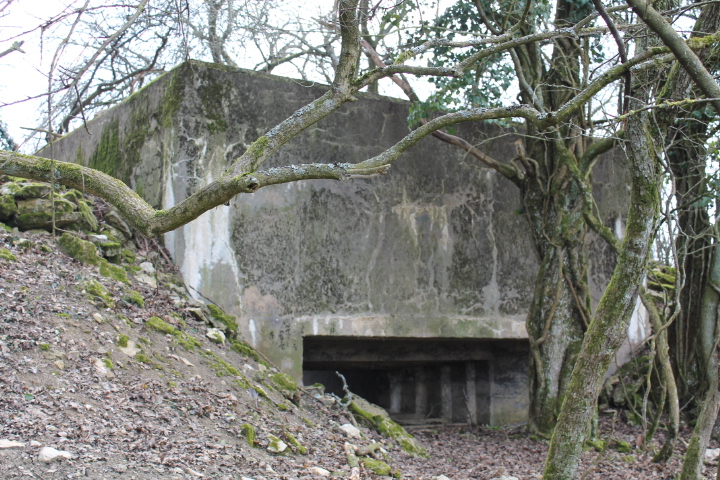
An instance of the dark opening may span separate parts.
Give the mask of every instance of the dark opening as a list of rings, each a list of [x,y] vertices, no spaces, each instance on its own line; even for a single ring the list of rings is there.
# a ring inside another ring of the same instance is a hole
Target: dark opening
[[[319,382],[325,386],[325,391],[343,397],[342,382],[335,372],[341,373],[345,378],[351,391],[386,409],[395,420],[404,424],[449,423],[471,423],[489,424],[491,420],[491,405],[493,392],[492,369],[501,368],[504,372],[495,379],[526,378],[528,342],[519,340],[503,340],[352,337],[309,336],[303,338],[303,383],[308,386]],[[507,389],[509,385],[500,385],[499,390]]]

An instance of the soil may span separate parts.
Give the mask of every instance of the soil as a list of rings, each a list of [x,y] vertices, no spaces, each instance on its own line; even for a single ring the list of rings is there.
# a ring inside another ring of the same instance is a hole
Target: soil
[[[387,454],[386,461],[409,479],[429,479],[443,474],[452,480],[472,478],[486,480],[507,475],[523,480],[540,478],[548,442],[530,436],[523,428],[503,429],[485,427],[431,426],[409,430],[429,449],[430,459],[413,458],[377,433],[361,427],[364,438],[350,439],[339,425],[355,422],[336,398],[304,390],[284,395],[271,379],[276,370],[206,338],[207,326],[188,310],[199,305],[189,297],[175,270],[151,242],[139,242],[136,263],[151,261],[157,272],[157,289],[132,277],[132,286],[99,275],[98,268],[78,262],[60,252],[50,234],[0,233],[0,246],[15,255],[15,261],[0,258],[0,438],[26,444],[15,448],[0,448],[0,478],[88,479],[300,479],[319,478],[308,469],[317,466],[335,473],[336,478],[349,478],[352,473],[343,449],[346,441],[358,446],[381,442]],[[685,428],[675,456],[666,465],[651,462],[651,451],[658,448],[662,434],[646,449],[637,448],[641,428],[628,426],[608,412],[601,420],[601,437],[629,442],[632,451],[623,454],[611,446],[601,453],[590,449],[584,453],[581,470],[588,479],[672,479],[678,474],[690,430]],[[201,347],[186,349],[173,337],[147,328],[146,321],[156,316],[201,342]],[[88,280],[95,280],[108,288],[114,302],[109,306],[82,289]],[[69,452],[73,458],[42,464],[37,455],[44,445]],[[280,455],[267,452],[273,435],[287,442],[292,435],[307,452],[292,444]],[[145,299],[144,308],[122,301],[130,289],[138,291]],[[142,355],[124,353],[123,339],[134,342]],[[359,478],[388,478],[375,475],[361,466]],[[246,424],[255,428],[255,441],[250,446]],[[708,465],[705,474],[714,478],[716,465]]]

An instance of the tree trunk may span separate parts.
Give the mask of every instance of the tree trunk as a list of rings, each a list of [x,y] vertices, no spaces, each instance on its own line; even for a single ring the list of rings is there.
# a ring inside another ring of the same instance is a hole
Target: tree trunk
[[[589,297],[587,285],[586,252],[584,241],[586,226],[577,206],[581,202],[578,191],[569,181],[564,187],[550,195],[529,190],[539,188],[540,182],[532,181],[523,187],[526,215],[530,222],[537,254],[540,259],[540,268],[535,281],[535,289],[526,324],[530,341],[530,387],[531,391],[529,421],[531,431],[549,436],[555,426],[563,398],[582,339],[589,316]]]
[[[701,478],[701,470],[705,451],[720,408],[720,393],[718,389],[718,363],[717,346],[720,339],[720,316],[717,311],[720,304],[720,244],[716,238],[712,253],[711,263],[707,269],[708,275],[706,285],[700,302],[699,323],[699,331],[695,334],[699,341],[697,348],[702,375],[708,381],[703,400],[700,404],[701,409],[685,458],[680,480],[696,480]],[[720,227],[720,222],[716,222],[716,228]]]
[[[543,480],[572,480],[575,475],[590,423],[596,409],[596,402],[608,367],[625,336],[636,301],[639,287],[645,275],[647,258],[651,243],[654,223],[659,205],[657,162],[648,127],[647,113],[630,116],[627,121],[626,143],[632,180],[631,201],[626,230],[615,271],[594,315],[584,339],[565,397],[559,419],[551,441],[543,476]]]

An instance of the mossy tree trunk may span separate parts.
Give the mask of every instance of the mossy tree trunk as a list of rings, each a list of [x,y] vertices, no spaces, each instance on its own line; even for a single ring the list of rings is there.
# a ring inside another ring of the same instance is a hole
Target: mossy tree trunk
[[[573,178],[551,142],[543,142],[545,147],[550,149],[555,162],[545,162],[545,167],[551,166],[553,174],[549,179],[542,171],[533,173],[521,186],[524,211],[530,225],[537,255],[540,260],[540,268],[535,280],[535,288],[526,323],[530,344],[530,430],[549,436],[554,428],[563,398],[590,314],[589,297],[587,285],[587,263],[585,241],[587,226],[582,215],[582,197],[578,184],[582,179]],[[569,161],[577,163],[577,159],[564,149]]]
[[[626,147],[632,179],[631,190],[631,204],[628,216],[626,231],[612,278],[594,314],[580,351],[551,442],[543,476],[543,480],[573,480],[591,420],[595,414],[597,398],[609,365],[624,338],[637,298],[638,290],[646,273],[646,264],[651,243],[654,224],[659,207],[657,160],[648,126],[647,113],[629,116],[626,126]]]

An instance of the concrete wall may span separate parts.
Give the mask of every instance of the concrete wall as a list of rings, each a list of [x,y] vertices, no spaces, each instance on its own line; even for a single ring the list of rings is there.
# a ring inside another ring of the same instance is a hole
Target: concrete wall
[[[396,161],[387,176],[341,182],[317,180],[269,187],[234,199],[229,206],[219,206],[164,238],[190,289],[239,317],[242,335],[292,376],[302,378],[303,336],[526,339],[524,322],[537,265],[527,226],[519,210],[519,194],[513,184],[448,145],[428,137]],[[294,80],[189,61],[89,123],[90,136],[81,128],[54,144],[54,158],[80,162],[120,177],[156,207],[170,207],[215,178],[260,135],[324,92],[326,87],[304,84]],[[304,132],[273,157],[268,166],[316,162],[359,162],[382,151],[407,133],[408,103],[371,95],[366,95]],[[616,191],[626,183],[620,160],[610,155],[601,158],[595,189],[608,221],[622,225],[623,194]],[[514,133],[489,125],[469,124],[458,127],[459,134],[473,141],[494,158],[507,161],[514,156]],[[593,256],[591,286],[596,300],[614,261],[599,249]]]

